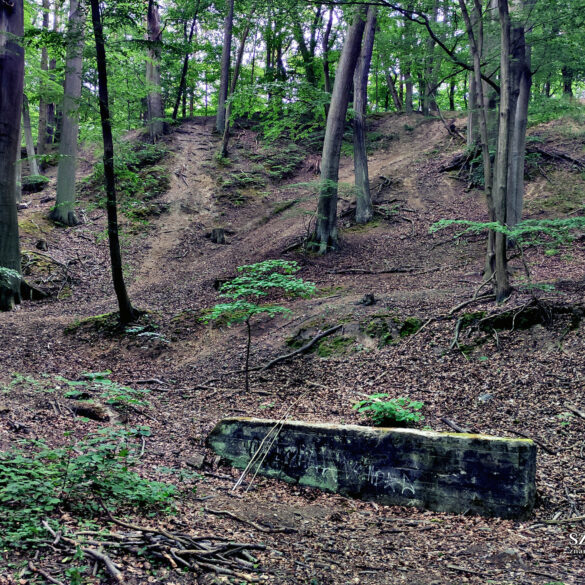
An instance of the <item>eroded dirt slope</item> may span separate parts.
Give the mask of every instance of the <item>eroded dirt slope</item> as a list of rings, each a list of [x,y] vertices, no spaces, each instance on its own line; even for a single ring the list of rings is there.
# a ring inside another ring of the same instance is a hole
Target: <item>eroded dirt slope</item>
[[[98,237],[104,226],[104,211],[87,206],[82,226],[58,230],[41,221],[50,204],[38,194],[21,214],[31,231],[23,235],[23,249],[33,248],[41,234],[49,246],[45,253],[68,270],[67,294],[38,303],[26,302],[14,313],[0,315],[0,376],[5,385],[14,371],[38,379],[43,374],[59,374],[74,381],[84,372],[111,370],[113,380],[150,390],[150,406],[129,411],[128,425],[149,425],[153,434],[146,440],[140,471],[149,477],[167,480],[160,468],[188,469],[199,456],[205,456],[197,496],[179,504],[179,515],[160,524],[199,534],[212,533],[239,541],[267,543],[254,578],[274,584],[532,584],[585,582],[582,559],[571,554],[569,534],[585,532],[584,523],[561,523],[585,513],[584,420],[567,407],[585,410],[584,324],[572,326],[563,316],[522,330],[464,331],[454,339],[459,311],[447,317],[450,308],[472,298],[481,281],[483,239],[475,235],[454,242],[449,233],[428,234],[430,225],[444,216],[485,220],[483,196],[456,178],[438,170],[462,145],[448,135],[440,121],[392,115],[371,121],[370,132],[380,137],[370,152],[370,176],[379,214],[368,227],[352,226],[350,193],[346,190],[340,202],[341,249],[325,257],[310,256],[294,246],[309,232],[316,201],[310,189],[297,185],[316,180],[312,167],[301,164],[283,181],[259,174],[264,148],[251,130],[236,130],[229,164],[218,164],[214,156],[218,145],[207,119],[186,122],[168,140],[171,189],[161,197],[169,210],[123,242],[130,293],[135,305],[150,312],[140,324],[146,334],[112,332],[78,320],[114,310],[105,243]],[[339,422],[358,422],[351,403],[372,391],[424,400],[425,423],[438,430],[449,430],[444,418],[475,431],[508,436],[527,435],[539,441],[537,482],[538,499],[533,518],[520,522],[450,515],[365,503],[257,477],[248,493],[230,491],[239,474],[219,464],[204,446],[205,436],[222,416],[243,415]],[[321,291],[316,298],[285,303],[293,309],[292,319],[259,320],[253,328],[253,364],[260,364],[289,350],[285,341],[299,334],[309,336],[341,322],[342,334],[318,350],[251,376],[252,393],[244,393],[242,375],[244,332],[241,328],[213,328],[199,322],[200,311],[218,301],[215,285],[234,274],[237,266],[277,257],[299,261],[302,277],[315,282]],[[66,430],[80,437],[104,423],[75,419],[60,389],[49,395],[24,381],[0,397],[0,444],[4,450],[23,437],[45,437],[50,444],[60,444]],[[534,281],[555,284],[556,290],[540,293],[542,303],[568,305],[582,303],[585,244],[580,240],[552,255],[536,248],[525,251]],[[551,211],[541,202],[551,179],[567,184],[574,176],[570,168],[544,166],[528,186],[528,212],[536,217]],[[518,311],[532,299],[522,286],[521,259],[512,262],[519,293],[500,309],[487,302],[470,305],[468,312]],[[210,578],[192,576],[163,566],[156,569],[155,583],[210,583]],[[147,564],[127,558],[119,560],[129,583],[152,582]],[[418,335],[401,337],[394,332],[411,318],[421,324],[434,317]],[[226,229],[227,245],[215,244],[207,236],[215,226]],[[0,576],[7,584],[31,576],[9,567]],[[352,183],[352,162],[344,157],[340,180]],[[225,189],[225,182],[252,176],[256,182]],[[46,568],[56,570],[55,557],[47,556]],[[375,304],[361,303],[366,294],[374,295]],[[231,511],[238,519],[205,510]],[[393,343],[382,344],[383,335],[390,334]]]

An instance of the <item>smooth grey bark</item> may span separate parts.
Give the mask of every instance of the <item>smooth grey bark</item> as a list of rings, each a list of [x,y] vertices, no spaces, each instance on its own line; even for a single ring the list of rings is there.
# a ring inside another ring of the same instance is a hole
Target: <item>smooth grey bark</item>
[[[164,135],[165,131],[164,112],[161,89],[160,62],[160,46],[162,39],[162,32],[158,5],[155,0],[149,0],[147,14],[147,35],[150,46],[146,63],[146,82],[148,90],[147,99],[147,120],[150,140],[154,143]]]
[[[373,218],[373,210],[369,182],[368,165],[366,147],[366,128],[367,88],[368,78],[373,50],[377,19],[377,6],[368,7],[363,43],[354,74],[354,134],[353,138],[354,152],[354,161],[356,196],[356,222],[363,225]]]
[[[234,5],[234,0],[229,0],[228,9],[224,24],[224,35],[222,51],[220,87],[218,97],[218,106],[216,118],[216,131],[223,135],[226,124],[226,102],[228,95],[229,85],[230,69],[231,49],[233,29]]]
[[[500,56],[500,99],[498,133],[493,194],[495,217],[500,224],[506,225],[507,219],[508,174],[510,159],[511,95],[511,85],[510,64],[512,55],[511,50],[511,29],[508,0],[498,0],[498,7],[501,31]],[[502,301],[511,293],[507,268],[507,240],[506,235],[498,231],[495,235],[494,244],[494,253],[495,261],[492,265],[492,270],[495,274],[495,285],[496,301]]]
[[[16,180],[16,163],[20,156],[20,128],[22,105],[24,74],[24,50],[21,42],[24,34],[23,15],[23,0],[15,0],[10,3],[0,1],[0,266],[21,273],[21,261],[15,192]],[[0,290],[2,309],[9,309],[16,303],[20,303],[20,279],[15,277]]]
[[[22,114],[23,132],[25,137],[25,141],[29,168],[31,175],[38,175],[40,174],[35,152],[34,140],[33,140],[30,116],[29,103],[26,94],[23,94],[23,103]]]
[[[524,174],[526,143],[526,134],[528,111],[532,81],[530,57],[530,46],[526,43],[525,26],[523,19],[519,22],[516,20],[511,30],[511,61],[510,68],[511,100],[511,127],[506,220],[508,226],[514,226],[521,220],[524,195]],[[522,9],[523,5],[519,1],[517,8]]]
[[[322,154],[321,171],[321,181],[315,232],[313,236],[313,242],[311,247],[321,254],[337,248],[338,244],[337,221],[337,202],[339,161],[347,111],[352,85],[354,72],[361,48],[361,43],[364,30],[367,7],[363,5],[358,5],[355,10],[353,21],[348,30],[337,69],[328,116]]]
[[[119,306],[120,321],[122,325],[130,323],[140,315],[133,307],[128,296],[124,280],[118,230],[116,194],[114,167],[114,154],[108,93],[107,68],[104,40],[99,4],[99,0],[90,0],[91,4],[92,21],[96,48],[99,99],[104,151],[104,170],[107,198],[108,234],[113,283]]]
[[[57,176],[57,186],[56,203],[50,215],[52,220],[68,226],[76,225],[78,221],[74,211],[77,162],[78,136],[79,126],[78,111],[82,85],[82,65],[84,42],[84,33],[85,11],[82,0],[70,0],[65,82],[64,89],[61,139],[59,147],[59,160]]]
[[[482,52],[484,31],[482,18],[476,19],[474,15],[481,14],[481,0],[474,0],[472,16],[468,12],[465,0],[459,0],[460,7],[467,31],[473,63],[473,96],[469,98],[475,105],[476,112],[479,125],[479,136],[482,154],[484,177],[484,189],[489,217],[489,221],[496,221],[496,215],[493,197],[493,172],[490,151],[490,134],[488,118],[489,114],[489,108],[482,84]],[[494,272],[495,258],[495,233],[489,230],[484,275],[485,280],[491,279]]]

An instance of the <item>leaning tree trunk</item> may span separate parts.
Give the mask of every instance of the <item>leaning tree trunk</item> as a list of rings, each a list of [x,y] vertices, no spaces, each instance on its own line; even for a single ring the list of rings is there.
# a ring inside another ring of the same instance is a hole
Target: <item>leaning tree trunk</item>
[[[21,264],[17,212],[15,198],[16,164],[20,156],[20,128],[24,75],[24,50],[22,46],[22,39],[24,34],[23,17],[23,0],[15,0],[11,2],[0,2],[0,310],[8,310],[20,301],[20,282]]]
[[[395,108],[397,112],[401,112],[403,108],[402,102],[396,88],[395,81],[393,77],[391,72],[388,72],[386,76],[387,85],[392,97],[393,103]]]
[[[367,98],[367,86],[375,35],[377,16],[377,7],[369,5],[367,15],[363,44],[354,75],[354,160],[356,195],[356,222],[363,225],[373,218],[373,210],[369,182],[368,165],[366,147],[366,120]]]
[[[218,97],[218,106],[216,118],[216,130],[221,134],[225,132],[226,118],[226,102],[228,95],[229,85],[230,63],[232,38],[234,9],[234,0],[229,0],[228,9],[224,25],[224,35],[222,51],[221,68],[221,74],[220,87]]]
[[[147,14],[147,30],[149,45],[148,57],[146,64],[146,82],[148,90],[147,99],[147,117],[150,140],[154,143],[164,135],[165,131],[164,112],[161,89],[160,62],[160,46],[162,38],[162,33],[158,6],[155,0],[149,0]]]
[[[79,120],[78,115],[78,110],[82,87],[82,65],[84,42],[85,9],[79,0],[70,0],[68,40],[63,105],[62,125],[57,178],[57,188],[56,203],[51,213],[51,219],[59,223],[69,226],[73,226],[79,223],[74,211],[75,197]]]
[[[327,123],[322,154],[321,171],[321,181],[316,224],[312,247],[321,255],[338,247],[337,222],[337,201],[339,161],[347,111],[354,73],[361,47],[361,42],[365,26],[367,7],[361,5],[356,8],[353,22],[348,30],[339,62],[335,79]]]
[[[27,97],[24,93],[23,98],[23,108],[22,113],[23,121],[22,119],[26,146],[28,163],[31,176],[40,174],[35,152],[34,142],[32,134],[29,105]]]
[[[138,317],[139,313],[132,307],[124,281],[118,230],[116,195],[114,167],[114,154],[108,94],[106,59],[103,31],[98,0],[90,0],[96,49],[98,76],[98,86],[100,111],[104,150],[104,170],[107,198],[108,232],[113,283],[119,306],[120,320],[122,324],[130,323]]]

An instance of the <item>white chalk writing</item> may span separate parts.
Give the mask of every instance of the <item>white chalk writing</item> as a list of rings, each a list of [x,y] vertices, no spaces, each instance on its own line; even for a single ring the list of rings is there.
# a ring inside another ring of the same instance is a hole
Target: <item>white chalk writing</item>
[[[307,443],[294,444],[286,443],[274,444],[264,459],[264,465],[272,469],[281,469],[288,475],[294,476],[293,470],[299,470],[301,475],[312,477],[337,487],[340,483],[353,485],[359,490],[364,484],[375,488],[375,491],[397,494],[407,497],[413,497],[417,494],[413,480],[408,475],[408,469],[398,468],[393,468],[390,461],[384,461],[382,466],[371,463],[372,457],[364,456],[359,459],[350,456],[342,451],[324,447],[316,447]],[[260,442],[255,439],[246,442],[246,449],[249,455],[253,456],[260,447]]]

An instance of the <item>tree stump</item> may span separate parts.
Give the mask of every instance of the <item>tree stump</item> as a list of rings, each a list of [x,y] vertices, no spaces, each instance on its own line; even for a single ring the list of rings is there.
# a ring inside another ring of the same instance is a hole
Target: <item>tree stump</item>
[[[213,228],[211,234],[211,241],[214,243],[221,244],[225,244],[225,230],[222,228]]]

